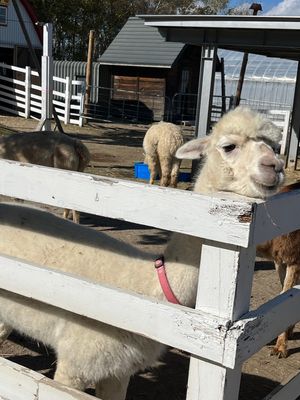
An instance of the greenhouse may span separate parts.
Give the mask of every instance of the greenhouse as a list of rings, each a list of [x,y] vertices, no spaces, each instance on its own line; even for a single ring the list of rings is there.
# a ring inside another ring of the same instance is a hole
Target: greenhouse
[[[241,104],[246,103],[256,108],[269,109],[291,109],[293,102],[298,63],[296,61],[277,58],[271,58],[255,54],[249,54],[241,97]],[[243,57],[243,53],[239,52],[219,49],[218,56],[224,59],[224,64],[226,88],[226,96],[234,96],[236,92]],[[220,74],[216,74],[215,91],[215,95],[221,95],[221,79]]]

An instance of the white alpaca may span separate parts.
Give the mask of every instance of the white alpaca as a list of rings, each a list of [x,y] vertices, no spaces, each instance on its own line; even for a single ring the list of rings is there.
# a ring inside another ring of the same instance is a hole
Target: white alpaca
[[[130,376],[140,370],[153,365],[166,346],[147,338],[26,298],[0,290],[0,313],[2,340],[7,336],[12,328],[53,347],[57,355],[57,365],[55,380],[81,390],[91,384],[96,384],[96,395],[105,400],[124,400]],[[51,214],[27,207],[4,204],[0,205],[0,252],[12,256],[81,276],[91,280],[127,289],[163,300],[165,299],[153,266],[156,255],[151,255],[129,245],[92,230],[55,217]],[[205,155],[204,164],[195,184],[196,192],[211,192],[221,190],[232,190],[243,195],[264,198],[274,193],[283,181],[283,163],[269,146],[280,141],[280,133],[274,125],[257,114],[240,107],[224,116],[214,128],[210,136],[189,142],[177,151],[177,157],[198,158]],[[174,233],[165,251],[168,280],[175,295],[182,305],[192,307],[195,303],[201,248],[201,239]]]
[[[160,174],[160,186],[169,186],[176,187],[177,183],[181,160],[175,157],[176,150],[183,145],[184,141],[180,127],[174,124],[165,122],[160,122],[151,126],[146,133],[144,138],[143,145],[145,156],[145,163],[147,163],[150,171],[150,184],[153,184],[158,173]]]
[[[40,132],[16,133],[0,137],[0,158],[35,164],[45,166],[82,172],[86,167],[90,160],[90,154],[88,149],[80,140],[74,139],[64,134],[44,131]],[[79,223],[79,213],[73,209],[73,221]],[[67,218],[70,210],[64,210],[64,217]]]

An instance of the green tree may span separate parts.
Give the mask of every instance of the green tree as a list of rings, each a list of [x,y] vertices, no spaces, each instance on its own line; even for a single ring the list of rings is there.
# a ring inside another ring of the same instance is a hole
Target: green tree
[[[228,0],[208,0],[200,2],[195,0],[103,0],[66,0],[31,0],[32,5],[34,6],[38,14],[39,19],[44,22],[52,22],[54,27],[54,58],[64,60],[86,60],[88,41],[88,35],[90,30],[95,30],[95,54],[101,55],[123,26],[129,17],[139,14],[214,14],[218,12],[223,12],[227,5]]]

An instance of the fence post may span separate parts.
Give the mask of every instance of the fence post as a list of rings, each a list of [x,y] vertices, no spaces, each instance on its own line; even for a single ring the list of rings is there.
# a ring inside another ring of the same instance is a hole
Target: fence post
[[[80,98],[80,102],[79,119],[79,126],[82,127],[84,123],[84,118],[83,118],[85,102],[86,88],[85,82],[82,82],[81,87]]]
[[[229,321],[235,321],[249,309],[255,258],[256,253],[255,248],[241,248],[237,246],[232,246],[219,243],[213,243],[206,241],[202,248],[196,307],[197,308],[217,316],[225,318]],[[234,370],[196,358],[191,357],[187,395],[187,400],[238,400],[241,373],[241,365],[236,366]]]
[[[27,120],[30,116],[30,104],[31,100],[30,96],[31,90],[31,68],[32,67],[26,66],[25,71],[25,117]]]
[[[41,82],[42,92],[42,116],[41,120],[43,123],[42,129],[47,131],[51,129],[51,123],[53,108],[53,70],[52,47],[52,32],[53,28],[51,23],[46,23],[43,27],[43,52],[42,61],[41,76],[42,84]]]
[[[66,124],[70,123],[70,109],[71,105],[72,89],[72,82],[69,76],[68,75],[65,79],[65,114],[64,123]]]

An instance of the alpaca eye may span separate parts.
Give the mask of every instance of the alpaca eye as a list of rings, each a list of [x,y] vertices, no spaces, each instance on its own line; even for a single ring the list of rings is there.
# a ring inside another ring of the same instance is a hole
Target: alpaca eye
[[[275,154],[280,154],[280,146],[272,146],[272,150],[273,150]]]
[[[228,144],[230,145],[226,145],[222,147],[225,153],[228,153],[232,151],[236,148],[236,145],[234,144]]]

